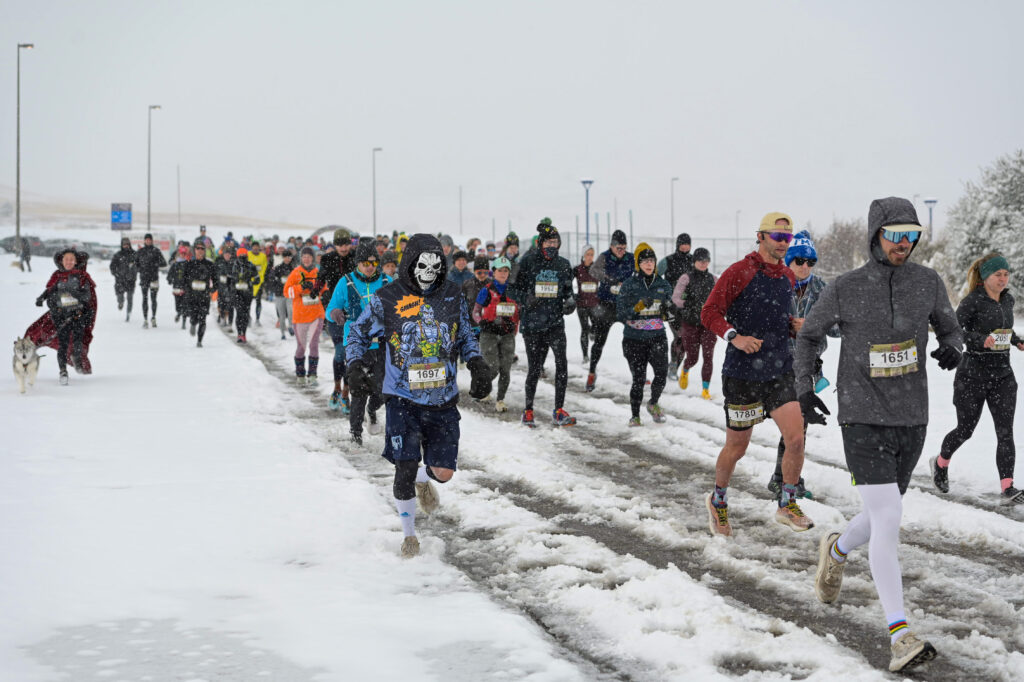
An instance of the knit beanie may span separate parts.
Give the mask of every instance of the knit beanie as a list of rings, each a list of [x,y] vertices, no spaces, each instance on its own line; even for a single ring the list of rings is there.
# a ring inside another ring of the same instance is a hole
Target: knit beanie
[[[810,258],[817,259],[817,252],[812,238],[810,234],[806,229],[797,234],[787,250],[784,260],[788,267],[795,258],[800,257],[805,259]]]
[[[616,230],[612,232],[611,241],[611,246],[622,245],[627,245],[627,239],[625,233],[621,230]]]
[[[687,233],[681,233],[677,236],[676,243],[677,250],[680,245],[691,245],[691,236]]]
[[[560,238],[557,228],[552,224],[550,218],[545,218],[537,225],[538,239],[541,242],[550,239]]]
[[[315,250],[310,246],[304,246],[300,251],[300,256],[303,256],[307,254],[315,258]]]
[[[481,256],[475,256],[473,264],[473,271],[485,270],[490,271],[490,262],[486,255]]]
[[[979,267],[979,273],[983,281],[996,272],[1002,269],[1010,271],[1010,268],[1007,260],[1002,255],[997,255],[982,263]]]
[[[693,257],[694,261],[710,262],[711,258],[710,253],[708,249],[704,247],[700,247],[695,249],[693,253]]]

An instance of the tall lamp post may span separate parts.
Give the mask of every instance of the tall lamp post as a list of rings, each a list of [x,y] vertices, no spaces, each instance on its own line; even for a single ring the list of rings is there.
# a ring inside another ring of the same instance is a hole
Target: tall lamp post
[[[375,237],[377,236],[376,217],[376,182],[375,178],[376,176],[375,167],[376,153],[384,150],[379,147],[374,147],[372,150],[372,189],[373,235]]]
[[[933,241],[933,209],[937,202],[937,199],[933,198],[926,198],[924,201],[928,208],[929,214],[928,231],[928,235],[929,241]]]
[[[591,179],[583,179],[581,182],[585,189],[585,210],[586,222],[585,243],[590,243],[589,234],[589,218],[590,214],[589,209],[589,191],[594,181]]]
[[[151,145],[152,111],[161,109],[161,105],[149,105],[148,110],[148,123],[147,146],[147,232],[151,232]]]
[[[22,49],[33,49],[35,44],[29,43],[17,44],[17,80],[16,129],[17,127],[16,137],[16,237],[15,246],[21,250],[20,227],[20,54]]]
[[[670,237],[675,237],[674,216],[674,185],[680,179],[677,177],[672,177],[670,183]]]

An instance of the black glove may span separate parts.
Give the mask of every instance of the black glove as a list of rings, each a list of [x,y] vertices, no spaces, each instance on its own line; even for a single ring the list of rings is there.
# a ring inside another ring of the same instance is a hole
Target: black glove
[[[572,314],[575,312],[577,305],[574,297],[570,296],[563,303],[563,315],[567,316]]]
[[[311,291],[313,287],[313,280],[305,279],[301,281],[301,288],[306,291]]]
[[[799,401],[802,415],[807,424],[815,424],[826,425],[825,415],[829,415],[830,412],[824,402],[812,391],[799,395]]]
[[[38,307],[42,307],[44,304],[46,296],[47,295],[43,294],[38,297],[35,301],[35,305]]]
[[[952,370],[956,368],[960,360],[961,353],[950,345],[940,344],[939,347],[930,354],[937,362],[940,369],[947,370]]]
[[[349,363],[347,373],[347,380],[349,387],[353,392],[363,394],[368,394],[373,392],[373,381],[372,370],[362,360]]]
[[[470,397],[478,400],[484,398],[489,395],[492,389],[493,374],[490,367],[482,356],[476,356],[465,363],[471,374],[471,380]]]

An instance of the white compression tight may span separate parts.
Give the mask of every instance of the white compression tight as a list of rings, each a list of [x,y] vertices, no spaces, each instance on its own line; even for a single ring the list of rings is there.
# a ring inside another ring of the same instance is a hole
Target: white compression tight
[[[838,541],[841,550],[847,553],[868,542],[870,570],[883,608],[887,617],[903,613],[903,594],[901,570],[898,553],[899,537],[902,509],[902,498],[897,483],[854,486],[862,498],[863,510],[852,519]]]

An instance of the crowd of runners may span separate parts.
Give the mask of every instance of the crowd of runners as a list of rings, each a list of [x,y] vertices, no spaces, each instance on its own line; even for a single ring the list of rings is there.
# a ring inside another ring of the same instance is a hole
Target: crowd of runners
[[[754,231],[756,249],[716,276],[710,270],[710,251],[691,247],[690,235],[678,234],[673,254],[658,254],[646,242],[630,247],[623,231],[612,232],[609,249],[599,253],[587,244],[575,266],[562,256],[559,229],[545,217],[526,245],[512,232],[499,244],[473,239],[461,250],[445,235],[359,237],[338,228],[328,244],[309,239],[235,240],[231,234],[218,247],[203,231],[192,243],[179,242],[169,265],[148,234],[137,251],[126,238],[110,264],[118,306],[130,322],[135,286],[140,287],[144,328],[155,327],[162,272],[173,296],[175,316],[202,347],[207,318],[215,301],[217,323],[244,345],[249,325],[274,324],[282,340],[295,338],[295,380],[302,385],[317,384],[321,335],[332,340],[330,408],[347,416],[352,440],[362,447],[364,423],[371,435],[384,431],[383,456],[395,466],[393,493],[404,534],[402,555],[417,555],[416,504],[427,514],[440,504],[434,484],[449,482],[456,470],[459,445],[458,370],[471,373],[469,397],[501,414],[509,410],[511,367],[518,361],[515,336],[522,334],[526,368],[521,424],[536,428],[535,397],[549,352],[554,357],[554,402],[544,406],[557,428],[577,424],[564,407],[568,381],[566,316],[579,316],[581,353],[588,366],[584,392],[596,390],[604,347],[613,325],[622,323],[622,350],[631,375],[628,427],[643,427],[642,407],[656,424],[667,420],[659,400],[670,378],[687,391],[690,371],[700,362],[701,396],[708,401],[717,340],[727,343],[721,374],[726,438],[704,501],[710,533],[728,538],[733,532],[728,493],[730,479],[750,442],[753,427],[770,417],[781,431],[775,472],[766,485],[776,497],[775,520],[798,533],[815,526],[799,502],[813,496],[802,476],[807,425],[824,426],[829,410],[817,394],[830,385],[821,360],[829,337],[842,339],[837,371],[838,415],[847,464],[864,508],[840,531],[826,533],[820,542],[814,588],[819,600],[831,604],[839,598],[845,564],[855,549],[867,544],[871,573],[883,608],[892,649],[891,670],[902,670],[934,657],[935,648],[908,628],[898,553],[902,500],[923,449],[928,418],[928,357],[942,370],[956,370],[953,399],[958,422],[929,464],[937,491],[949,492],[952,456],[972,434],[987,403],[999,439],[995,458],[1003,504],[1024,504],[1024,493],[1015,487],[1013,425],[1017,386],[1009,359],[1010,348],[1024,350],[1024,340],[1015,334],[1008,261],[997,252],[980,256],[968,274],[969,293],[954,311],[938,273],[909,259],[923,232],[912,202],[893,196],[870,203],[863,265],[827,283],[814,272],[819,255],[809,232],[794,233],[793,220],[785,213],[767,213]],[[70,248],[54,257],[57,269],[36,304],[49,306],[62,382],[67,383],[67,363],[88,369],[86,334],[95,322],[95,285],[86,272],[86,256]],[[263,300],[273,304],[275,320],[263,318]]]

